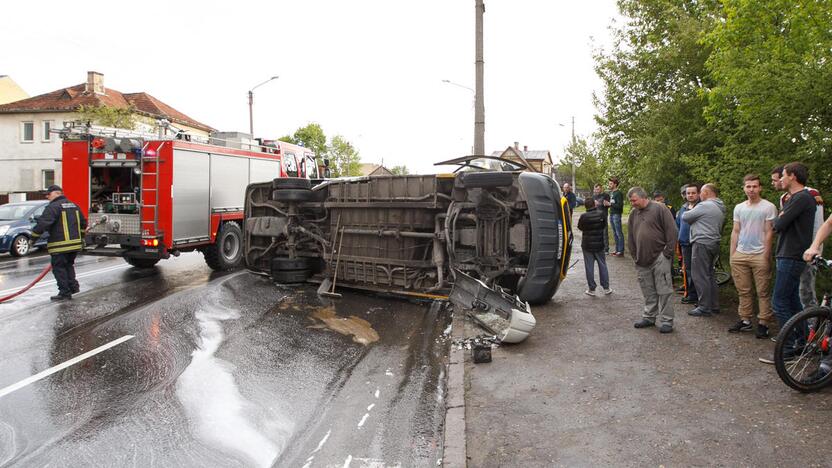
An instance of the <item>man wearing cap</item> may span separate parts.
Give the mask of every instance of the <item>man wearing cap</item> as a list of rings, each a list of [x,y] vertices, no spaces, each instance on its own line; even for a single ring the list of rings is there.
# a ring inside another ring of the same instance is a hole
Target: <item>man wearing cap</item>
[[[82,250],[83,246],[82,240],[84,231],[86,227],[86,220],[77,205],[66,198],[60,186],[53,185],[48,187],[46,197],[50,202],[46,207],[33,231],[33,238],[38,238],[45,232],[49,233],[47,249],[51,256],[52,271],[57,283],[59,291],[58,295],[50,297],[54,301],[70,300],[73,293],[79,293],[79,284],[75,277],[74,262],[78,251]]]

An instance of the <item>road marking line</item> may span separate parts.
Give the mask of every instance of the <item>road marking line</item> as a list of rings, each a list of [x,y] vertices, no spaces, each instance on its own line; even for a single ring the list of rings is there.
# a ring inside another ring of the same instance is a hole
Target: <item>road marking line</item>
[[[126,335],[122,337],[85,353],[56,366],[52,367],[32,376],[12,385],[6,387],[0,390],[0,398],[57,372],[86,359],[133,338],[133,335]]]
[[[357,426],[358,428],[362,427],[368,418],[369,417],[369,413],[365,413],[365,414],[360,421]]]
[[[91,276],[116,270],[130,267],[129,263],[122,265],[117,265],[109,267],[77,274],[75,278],[85,278]],[[37,289],[56,284],[56,280],[46,280],[48,281],[43,281],[31,288],[32,289]],[[17,291],[26,285],[22,286],[0,291],[0,296],[12,293]]]

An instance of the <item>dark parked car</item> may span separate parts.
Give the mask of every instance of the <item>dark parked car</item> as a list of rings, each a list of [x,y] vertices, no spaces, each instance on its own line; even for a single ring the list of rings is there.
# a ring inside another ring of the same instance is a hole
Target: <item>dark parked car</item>
[[[42,237],[32,245],[32,230],[36,224],[36,220],[43,212],[49,201],[45,200],[0,204],[0,253],[8,253],[17,257],[27,255],[33,247],[42,247],[46,245],[48,234]]]

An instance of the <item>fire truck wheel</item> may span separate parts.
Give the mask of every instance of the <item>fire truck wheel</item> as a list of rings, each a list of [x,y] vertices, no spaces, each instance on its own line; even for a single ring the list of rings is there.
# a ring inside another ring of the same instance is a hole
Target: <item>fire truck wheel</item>
[[[157,264],[160,259],[138,258],[125,258],[126,262],[134,267],[139,268],[151,268]]]
[[[310,201],[312,198],[312,191],[308,189],[279,189],[273,191],[272,198],[274,201],[287,202],[297,202]]]
[[[289,177],[284,178],[277,178],[273,179],[272,184],[272,189],[311,189],[311,183],[309,179],[303,178]]]
[[[222,224],[216,237],[215,243],[204,248],[203,253],[206,262],[210,268],[219,271],[228,270],[236,267],[240,265],[242,258],[242,232],[238,222],[230,221]]]
[[[273,271],[272,276],[273,281],[277,283],[284,284],[299,283],[304,282],[308,279],[311,274],[311,270],[296,270],[292,271]]]
[[[271,264],[272,271],[287,271],[310,270],[312,266],[312,259],[305,257],[300,257],[293,259],[286,257],[277,257],[272,259]]]
[[[462,186],[466,188],[487,188],[511,186],[514,179],[512,174],[508,172],[463,172],[460,176]]]

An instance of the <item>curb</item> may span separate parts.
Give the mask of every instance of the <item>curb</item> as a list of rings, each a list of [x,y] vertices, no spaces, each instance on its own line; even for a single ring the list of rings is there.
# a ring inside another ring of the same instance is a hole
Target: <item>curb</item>
[[[459,348],[451,344],[451,349],[449,355],[445,424],[444,429],[444,440],[442,466],[456,468],[465,468],[467,464],[466,438],[465,401],[465,352],[464,348]],[[453,313],[452,340],[464,340],[464,314]]]

